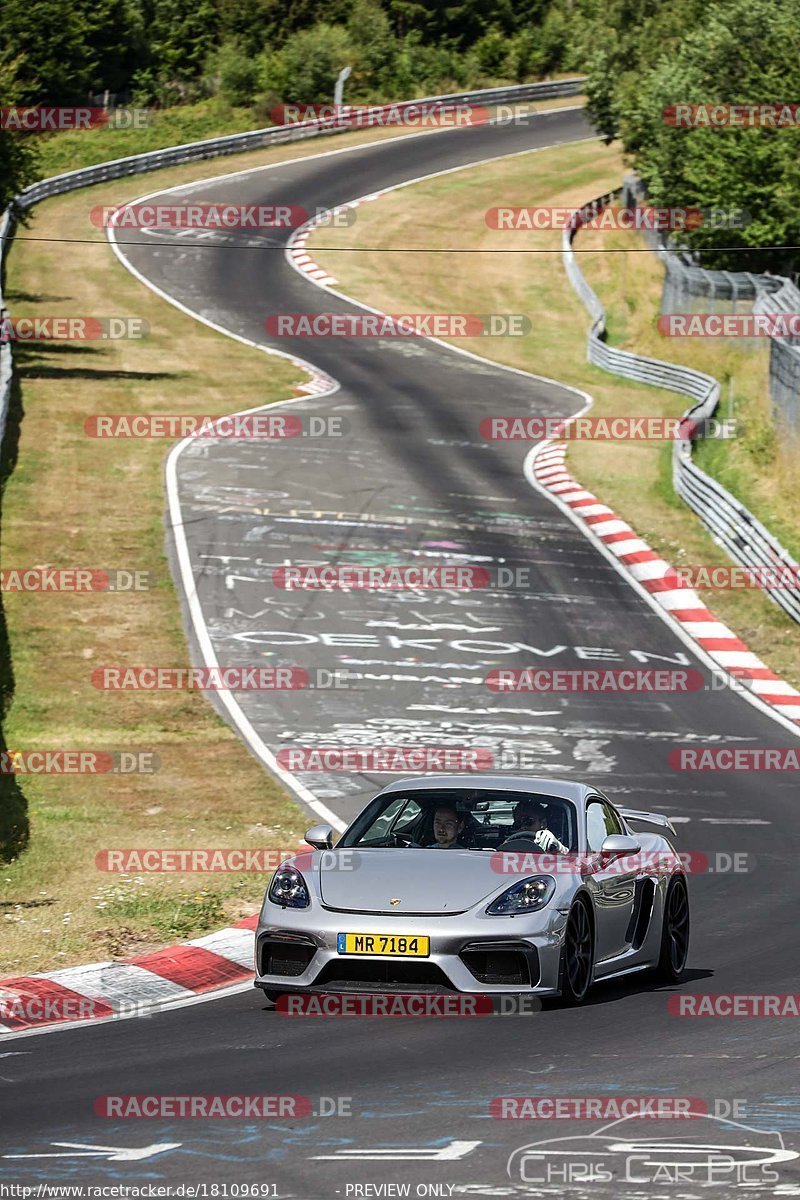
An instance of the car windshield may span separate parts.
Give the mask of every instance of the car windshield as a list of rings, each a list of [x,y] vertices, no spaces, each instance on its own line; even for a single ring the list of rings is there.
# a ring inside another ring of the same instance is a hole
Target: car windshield
[[[383,848],[413,847],[495,850],[502,847],[525,849],[537,845],[540,849],[560,853],[577,850],[577,816],[574,804],[563,798],[516,790],[443,788],[398,790],[377,796],[365,809],[342,836],[338,845]]]

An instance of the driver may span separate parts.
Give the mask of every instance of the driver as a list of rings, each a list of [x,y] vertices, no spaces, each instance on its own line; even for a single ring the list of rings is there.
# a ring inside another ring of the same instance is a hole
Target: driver
[[[545,852],[556,851],[563,854],[568,854],[568,848],[556,838],[554,834],[548,829],[544,808],[532,800],[522,800],[515,805],[512,815],[513,819],[513,832],[522,832],[530,834],[538,847]]]
[[[466,824],[466,817],[463,813],[459,813],[454,806],[445,805],[437,807],[434,815],[433,826],[434,841],[430,844],[429,848],[467,848],[458,840]]]

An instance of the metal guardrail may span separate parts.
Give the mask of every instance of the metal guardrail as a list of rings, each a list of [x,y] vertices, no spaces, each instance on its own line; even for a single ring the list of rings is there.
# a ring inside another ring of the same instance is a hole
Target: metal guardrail
[[[665,268],[661,307],[661,314],[680,312],[736,312],[739,305],[755,314],[800,313],[800,293],[791,280],[783,276],[711,270],[691,261],[685,256],[660,245],[657,250]],[[800,344],[796,338],[769,337],[769,389],[774,415],[792,430],[800,431]]]
[[[109,180],[162,168],[314,137],[348,132],[381,124],[382,117],[388,112],[402,112],[420,106],[443,108],[479,101],[483,107],[492,107],[519,100],[556,98],[579,94],[586,77],[574,77],[567,80],[528,84],[441,95],[359,109],[357,125],[340,124],[336,117],[328,117],[203,140],[114,160],[60,175],[36,183],[25,189],[17,199],[18,206],[26,208],[44,198]]]
[[[706,268],[699,263],[699,254],[673,245],[672,235],[644,230],[643,235],[650,248],[657,252],[665,268],[660,309],[662,315],[677,313],[735,313],[739,311],[766,314],[800,312],[800,293],[790,279],[777,275]],[[774,415],[783,426],[796,434],[800,432],[800,338],[769,337],[769,389]],[[646,190],[634,172],[626,176],[623,186],[624,203],[631,208],[646,203]]]
[[[443,95],[359,109],[358,125],[352,126],[338,123],[335,116],[283,126],[275,126],[171,147],[113,160],[62,174],[38,182],[23,190],[14,201],[16,208],[24,210],[44,199],[111,180],[148,172],[167,167],[315,137],[349,132],[353,129],[380,125],[382,116],[388,112],[401,112],[419,106],[442,108],[473,102],[492,107],[517,101],[566,97],[579,94],[586,78],[581,76],[557,81],[524,84]],[[10,394],[12,370],[11,344],[0,342],[0,441],[4,432]],[[13,206],[0,216],[0,318],[5,312],[2,287],[4,256],[13,234]]]
[[[673,451],[673,481],[676,491],[697,514],[718,544],[722,546],[734,561],[746,567],[787,568],[798,574],[800,566],[762,523],[719,483],[700,469],[692,460],[693,442],[702,436],[719,403],[721,385],[713,377],[695,370],[606,345],[606,310],[584,277],[576,261],[572,246],[577,231],[619,195],[615,192],[595,199],[577,210],[562,239],[562,258],[570,282],[586,307],[592,319],[587,342],[587,361],[607,371],[648,385],[662,387],[691,397],[697,402],[684,413],[683,428],[694,430],[692,435],[676,440]],[[768,597],[795,620],[800,622],[800,587],[766,590]],[[775,296],[774,292],[769,298],[771,312]],[[792,304],[790,296],[783,296],[784,303]]]
[[[769,377],[770,396],[774,411],[791,430],[800,431],[800,339],[789,337],[770,337]],[[800,292],[792,281],[783,277],[774,277],[781,286],[776,290],[759,292],[752,309],[755,313],[785,314],[800,314]]]
[[[0,337],[0,444],[3,439],[11,390],[13,367],[11,344]],[[10,212],[6,211],[0,217],[0,323],[4,322],[8,314],[4,305],[2,288],[4,263],[3,254],[12,225]]]
[[[688,260],[683,255],[660,245],[657,250],[666,270],[662,294],[661,313],[712,312],[719,310],[737,312],[738,303],[751,303],[764,293],[775,293],[784,281],[782,277],[742,272],[734,272],[705,268]]]

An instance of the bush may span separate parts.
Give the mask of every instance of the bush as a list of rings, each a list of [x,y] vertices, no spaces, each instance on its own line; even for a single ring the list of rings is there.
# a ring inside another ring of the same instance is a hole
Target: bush
[[[528,28],[522,31],[511,40],[509,60],[510,73],[517,82],[524,82],[533,78],[537,78],[544,72],[545,54],[541,44],[541,37],[538,29]]]
[[[258,61],[248,54],[237,40],[232,39],[223,43],[220,47],[210,58],[207,65],[207,72],[215,84],[213,91],[218,92],[222,99],[235,106],[243,106],[252,103],[260,85],[260,74]]]
[[[289,37],[281,50],[267,60],[272,71],[262,74],[262,87],[281,92],[287,102],[311,103],[332,101],[337,77],[343,67],[353,63],[354,49],[346,29],[342,26],[319,23],[308,29],[298,31]],[[282,83],[283,87],[276,87],[275,83]]]
[[[499,28],[494,27],[476,42],[472,50],[481,73],[486,76],[493,78],[505,78],[510,76],[512,69],[512,48],[508,38]]]
[[[400,45],[393,33],[387,15],[375,0],[357,0],[347,23],[347,33],[355,52],[352,62],[353,72],[346,86],[346,93],[357,98],[367,98],[373,101],[396,97]]]
[[[788,274],[800,269],[800,253],[793,249],[772,252],[768,247],[794,247],[800,243],[800,218],[795,200],[800,183],[800,131],[796,128],[675,128],[665,122],[663,109],[677,103],[752,103],[754,98],[783,98],[800,92],[800,64],[789,51],[800,19],[800,0],[731,0],[708,9],[703,26],[689,33],[669,56],[664,56],[639,80],[621,79],[613,99],[623,142],[655,204],[746,209],[752,218],[742,229],[720,230],[702,226],[684,237],[693,248],[706,251],[703,261],[707,266]],[[728,247],[752,247],[751,251],[711,249],[722,243]]]

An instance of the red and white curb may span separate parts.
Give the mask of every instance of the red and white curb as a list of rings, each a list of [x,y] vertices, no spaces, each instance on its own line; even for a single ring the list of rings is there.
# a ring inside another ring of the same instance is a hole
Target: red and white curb
[[[219,995],[222,989],[243,990],[254,977],[254,933],[259,916],[253,915],[215,933],[127,960],[102,962],[72,967],[41,974],[0,980],[0,1041],[30,1031],[145,1015],[150,1011],[179,1006],[195,1000],[204,993]]]
[[[286,253],[292,266],[312,280],[320,287],[328,287],[340,282],[318,265],[308,253],[307,246],[308,239],[318,228],[330,225],[330,217],[337,213],[357,208],[360,204],[377,199],[385,193],[377,192],[356,199],[327,212],[320,213],[298,229],[289,240]]]
[[[319,286],[327,286],[337,283],[337,279],[321,268],[313,261],[307,251],[307,241],[311,233],[323,223],[327,223],[322,214],[303,225],[292,237],[287,248],[288,255],[294,267],[299,271],[315,281]]]
[[[717,619],[693,589],[687,586],[675,587],[674,569],[639,537],[633,529],[595,495],[582,487],[565,468],[567,444],[563,442],[544,442],[533,459],[533,475],[540,487],[555,497],[599,539],[617,560],[651,597],[720,668],[738,679],[763,702],[770,705],[785,718],[800,724],[800,693],[766,666],[735,633]]]
[[[323,372],[316,370],[309,381],[294,386],[292,390],[297,393],[308,395],[326,395],[330,393],[335,389],[336,385],[335,381]]]
[[[304,227],[304,231],[298,234],[293,241],[291,249],[289,253],[293,263],[297,269],[324,286],[338,282],[335,278],[318,266],[309,256],[306,249],[306,242],[311,231],[311,227]]]
[[[317,228],[328,224],[329,214],[321,213],[316,217],[308,222],[296,231],[289,241],[286,252],[292,266],[322,288],[336,284],[338,280],[316,264],[307,252],[307,239]],[[293,389],[308,395],[321,395],[329,393],[335,385],[335,381],[314,367],[314,373],[310,381]],[[357,202],[337,207],[333,212],[339,212],[357,206]]]

